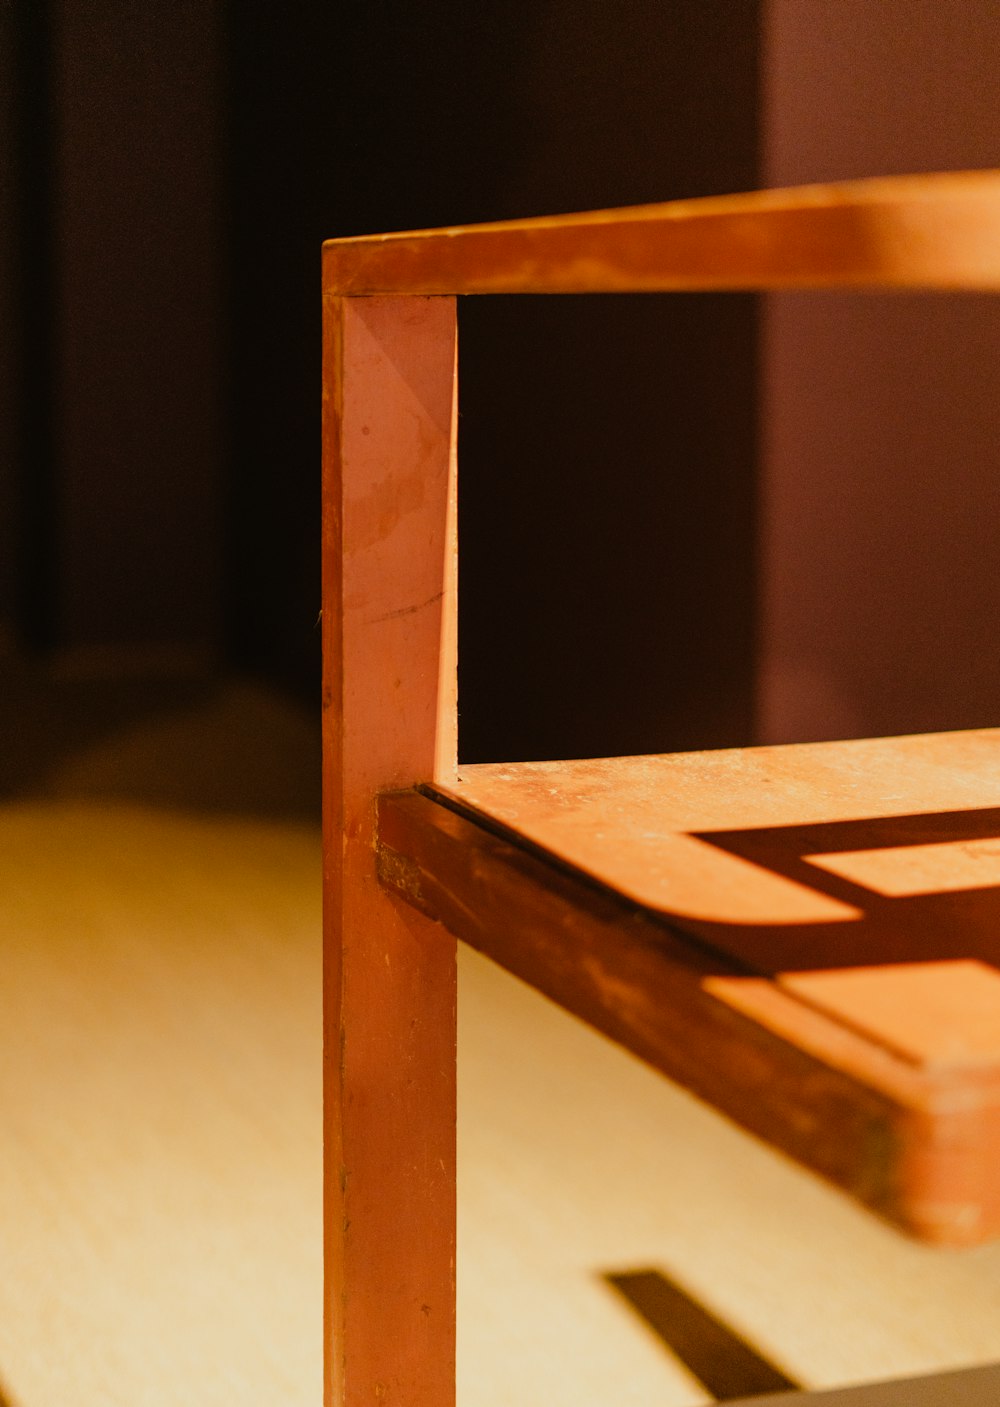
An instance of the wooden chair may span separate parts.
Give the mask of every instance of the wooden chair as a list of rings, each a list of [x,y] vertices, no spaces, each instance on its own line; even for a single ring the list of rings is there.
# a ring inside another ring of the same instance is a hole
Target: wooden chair
[[[324,677],[326,849],[326,1328],[328,1393],[333,1403],[444,1407],[454,1399],[455,934],[910,1232],[935,1241],[970,1244],[1000,1231],[1000,940],[998,933],[1000,730],[665,756],[456,768],[455,627],[456,294],[877,287],[1000,289],[1000,171],[888,179],[327,243],[324,249],[325,350]],[[972,1373],[958,1402],[987,1401],[999,1380]]]

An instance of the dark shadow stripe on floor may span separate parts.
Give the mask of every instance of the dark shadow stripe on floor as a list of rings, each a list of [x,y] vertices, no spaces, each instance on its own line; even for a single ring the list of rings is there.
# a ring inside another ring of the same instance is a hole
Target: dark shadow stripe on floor
[[[602,1279],[623,1298],[663,1342],[719,1401],[798,1389],[801,1385],[789,1378],[740,1337],[733,1329],[718,1319],[658,1270],[645,1269],[633,1271],[604,1273]]]

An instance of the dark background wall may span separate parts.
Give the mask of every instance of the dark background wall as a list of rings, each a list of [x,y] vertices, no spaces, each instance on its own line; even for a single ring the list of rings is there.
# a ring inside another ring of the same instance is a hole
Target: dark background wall
[[[220,19],[207,4],[105,3],[51,0],[53,307],[58,434],[55,469],[58,498],[56,556],[62,581],[56,626],[68,642],[83,644],[163,642],[204,652],[219,638],[220,463],[222,452],[222,248],[219,192],[222,170]]]
[[[1000,525],[1000,300],[990,295],[798,295],[772,296],[763,310],[759,727],[763,740],[865,735],[996,724],[1000,694],[1000,577],[994,569]],[[764,33],[762,151],[769,185],[924,170],[1000,165],[1000,4],[984,0],[768,0]]]
[[[645,748],[748,731],[750,698],[755,309],[751,300],[546,300],[465,301],[461,310],[462,749],[466,756],[535,756]],[[287,453],[315,462],[315,246],[319,236],[489,219],[714,191],[753,184],[756,176],[757,5],[728,1],[663,7],[657,0],[518,0],[480,7],[440,0],[428,6],[396,1],[314,9],[292,27],[272,6],[240,7],[234,38],[234,87],[238,284],[244,291],[237,385],[281,389],[266,425],[244,424],[236,462],[252,475],[255,504],[238,545],[249,569],[258,511],[281,522]],[[309,477],[306,502],[288,520],[280,584],[257,576],[260,594],[289,592],[314,558],[314,479]]]
[[[190,0],[17,0],[4,11],[12,46],[16,167],[9,180],[16,238],[4,290],[17,303],[9,337],[18,420],[0,510],[0,610],[25,646],[90,661],[134,656],[254,671],[312,696],[318,667],[318,252],[321,239],[339,234],[574,209],[750,187],[758,183],[758,6],[755,0],[530,0],[472,6],[453,0],[342,0],[341,5]],[[468,301],[462,308],[462,722],[467,757],[643,750],[745,739],[751,731],[754,580],[756,306],[749,297]]]
[[[0,7],[0,217],[0,270],[0,382],[0,653],[12,645],[9,635],[14,614],[16,529],[15,476],[18,459],[17,426],[18,377],[15,354],[15,328],[19,319],[16,296],[17,276],[17,226],[13,216],[17,203],[15,47],[13,13],[9,7]]]
[[[332,235],[556,211],[852,175],[996,163],[1000,120],[1000,12],[991,0],[520,0],[475,7],[452,0],[301,0],[280,8],[259,0],[5,0],[0,18],[0,645],[85,669],[246,670],[314,699],[318,666],[319,242]],[[991,562],[997,519],[1000,307],[993,298],[783,297],[481,299],[462,304],[462,749],[467,758],[623,752],[990,722],[1000,677],[993,637],[1000,592]]]
[[[75,3],[71,0],[19,0],[6,8],[14,155],[5,224],[12,232],[12,319],[6,331],[15,405],[13,465],[8,459],[7,532],[13,538],[9,606],[23,645],[44,651],[121,652],[151,646],[193,659],[215,653],[224,631],[220,604],[221,482],[224,474],[222,188],[223,57],[220,16],[205,4]]]

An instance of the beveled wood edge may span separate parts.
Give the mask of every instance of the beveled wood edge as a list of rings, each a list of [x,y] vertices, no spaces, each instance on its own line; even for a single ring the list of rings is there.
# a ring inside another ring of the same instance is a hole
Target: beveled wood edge
[[[880,287],[990,290],[1000,288],[1000,169],[874,178],[552,216],[336,239],[323,246],[323,284],[325,293],[364,296],[382,293],[451,294],[731,290],[842,287]]]
[[[381,884],[488,957],[689,1089],[751,1132],[777,1146],[914,1236],[943,1244],[974,1244],[1000,1233],[1000,1188],[993,1186],[991,1151],[1000,1132],[1000,1072],[929,1071],[912,1065],[704,944],[533,845],[521,842],[487,818],[425,788],[384,794],[378,798],[378,862]]]

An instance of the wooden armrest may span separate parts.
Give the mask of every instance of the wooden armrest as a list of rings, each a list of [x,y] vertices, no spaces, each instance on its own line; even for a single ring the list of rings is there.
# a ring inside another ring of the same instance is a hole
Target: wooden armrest
[[[327,244],[325,248],[324,395],[325,1222],[327,1383],[332,1401],[402,1400],[444,1404],[453,1400],[455,1277],[455,932],[888,1216],[928,1239],[970,1243],[1000,1231],[1000,980],[996,968],[998,736],[988,733],[698,755],[469,769],[456,780],[456,308],[449,294],[803,287],[1000,288],[1000,172],[905,178]]]
[[[334,240],[324,245],[324,291],[340,295],[540,293],[859,287],[994,289],[1000,287],[1000,171],[982,171],[882,178],[477,225]]]
[[[459,936],[750,1128],[915,1234],[934,1241],[970,1243],[1000,1232],[1000,880],[1000,729],[977,732],[582,762],[483,766],[463,769],[456,784],[380,798],[379,845],[382,882]]]

